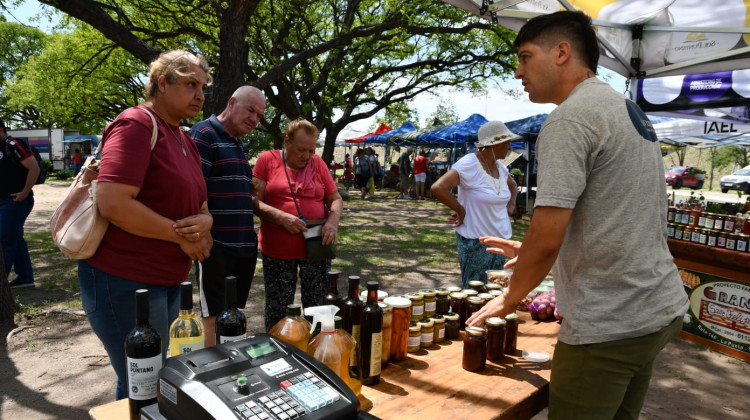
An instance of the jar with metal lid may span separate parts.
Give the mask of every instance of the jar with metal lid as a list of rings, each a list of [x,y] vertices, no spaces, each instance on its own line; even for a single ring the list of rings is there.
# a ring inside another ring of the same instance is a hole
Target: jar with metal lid
[[[405,296],[410,299],[412,303],[411,312],[411,320],[418,321],[424,317],[424,298],[422,294],[417,292],[413,292],[411,293],[407,293]]]
[[[486,329],[479,327],[468,327],[463,340],[464,346],[463,350],[462,367],[465,370],[473,372],[481,371],[485,368],[486,364],[487,353],[486,352],[487,344]]]
[[[438,343],[444,341],[445,335],[446,320],[443,315],[436,314],[431,317],[434,324],[433,333],[434,331],[433,340],[434,343]]]
[[[478,295],[478,293],[476,290],[472,289],[464,289],[460,292],[463,293],[467,296],[467,298],[469,297]]]
[[[693,227],[692,237],[691,238],[691,242],[696,243],[700,243],[700,232],[702,229],[697,227]]]
[[[669,208],[668,206],[668,221],[669,223],[673,223],[675,219],[676,208],[674,206],[670,206]]]
[[[700,212],[697,224],[697,226],[701,228],[705,228],[706,220],[706,213],[704,212]]]
[[[668,228],[667,230],[668,238],[674,238],[675,232],[675,224],[673,223],[668,223]]]
[[[724,230],[733,234],[735,225],[736,220],[736,216],[730,215],[726,215],[728,216],[725,216],[724,226]]]
[[[685,226],[683,232],[683,237],[682,235],[683,241],[690,242],[692,241],[692,238],[693,228],[689,226]]]
[[[488,293],[494,297],[492,298],[499,296],[503,294],[503,291],[501,290],[492,290]]]
[[[487,358],[491,360],[498,360],[503,358],[505,348],[506,332],[506,320],[498,317],[490,317],[485,322],[485,327],[487,331]]]
[[[506,334],[505,349],[504,353],[511,355],[515,354],[517,347],[518,323],[518,315],[514,313],[510,313],[505,317],[506,323]]]
[[[724,215],[716,214],[715,216],[714,225],[714,229],[721,231],[724,229],[724,223],[725,217]]]
[[[704,228],[705,227],[709,229],[714,229],[715,218],[715,214],[713,213],[706,213],[704,224]]]
[[[700,210],[694,208],[689,210],[688,225],[694,227],[696,227],[698,224],[700,214]]]
[[[495,298],[493,297],[496,297],[489,293],[481,293],[477,296],[483,299],[485,304]]]
[[[407,298],[400,296],[390,296],[383,301],[392,306],[391,329],[391,333],[390,348],[388,352],[390,361],[400,361],[406,358],[408,349],[409,331],[411,312],[411,301]],[[384,325],[385,323],[385,313],[384,315]]]
[[[707,241],[706,245],[712,247],[716,247],[717,245],[718,231],[711,229],[707,229]]]
[[[682,220],[683,210],[678,208],[675,212],[675,223],[680,224],[682,224]]]
[[[486,293],[487,291],[484,282],[477,280],[473,280],[475,281],[469,281],[468,285],[470,289],[474,290],[478,293]]]
[[[736,248],[736,234],[732,233],[727,233],[726,236],[726,243],[725,248],[728,250],[735,250]]]
[[[727,236],[725,231],[719,231],[718,234],[717,240],[716,247],[722,249],[726,247]]]
[[[674,239],[677,240],[682,240],[684,228],[679,224],[675,226],[675,234]]]
[[[450,312],[450,292],[445,288],[435,288],[436,296],[436,306],[435,310],[436,314],[444,315]]]
[[[735,223],[734,229],[734,233],[742,234],[744,231],[744,226],[746,222],[747,224],[747,216],[742,213],[737,213]]]
[[[485,303],[484,299],[478,296],[471,296],[467,298],[467,307],[466,314],[467,312],[466,319],[468,320],[474,313],[478,311],[483,307]]]
[[[704,228],[700,229],[701,228],[698,229],[699,233],[699,243],[702,245],[706,245],[707,243],[707,234],[708,230]]]
[[[445,288],[450,292],[448,293],[461,292],[462,288],[463,287],[455,286],[449,286]]]
[[[381,361],[381,366],[383,367],[387,365],[390,358],[390,354],[392,335],[392,324],[393,308],[390,304],[383,302],[379,302],[378,304],[382,310],[382,322]]]
[[[500,284],[496,283],[486,283],[485,286],[487,290],[488,294],[489,293],[493,290],[502,290],[502,286]]]
[[[419,292],[423,295],[424,299],[424,317],[430,317],[436,313],[436,292],[432,289],[420,289]]]
[[[748,252],[748,246],[750,241],[750,237],[749,236],[744,234],[739,233],[734,235],[736,235],[736,250],[739,252]]]
[[[459,322],[459,327],[462,331],[465,327],[467,303],[466,298],[468,297],[463,293],[459,292],[455,292],[450,294],[450,301],[451,311],[456,314],[460,317]]]
[[[454,339],[460,337],[460,318],[458,314],[450,312],[442,316],[445,318],[445,339]]]
[[[421,325],[419,325],[415,322],[411,321],[409,328],[408,346],[406,350],[410,353],[418,352],[421,347]]]
[[[428,318],[423,318],[416,323],[419,325],[421,330],[421,338],[420,345],[422,348],[426,348],[432,346],[434,337],[434,323],[432,319]]]

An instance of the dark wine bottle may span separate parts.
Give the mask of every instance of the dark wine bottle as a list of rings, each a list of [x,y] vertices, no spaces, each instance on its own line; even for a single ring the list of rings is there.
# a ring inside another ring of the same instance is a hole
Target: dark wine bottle
[[[125,350],[127,361],[129,410],[131,420],[137,420],[141,418],[140,411],[142,407],[148,406],[157,402],[157,389],[159,377],[159,371],[162,367],[162,340],[159,334],[149,323],[149,295],[147,289],[138,289],[135,293],[135,304],[136,324],[132,331],[127,335],[125,342]]]
[[[362,311],[360,326],[360,340],[361,344],[360,359],[360,365],[362,377],[362,383],[366,385],[373,385],[379,383],[381,368],[382,338],[382,332],[383,312],[378,303],[378,282],[367,282],[367,302]]]
[[[361,384],[360,353],[361,349],[360,342],[360,325],[362,310],[364,305],[359,296],[359,288],[360,276],[348,276],[348,294],[347,299],[343,302],[341,314],[342,320],[342,328],[354,338],[355,342],[355,348],[351,354],[349,364],[349,374],[352,379]]]
[[[340,312],[342,310],[343,300],[338,290],[338,279],[341,272],[335,271],[330,271],[327,273],[328,281],[328,291],[323,300],[323,305],[333,305],[338,307]]]
[[[227,276],[225,279],[225,297],[224,310],[217,317],[215,323],[215,341],[217,345],[230,341],[236,341],[246,338],[246,317],[241,311],[237,309],[236,280],[235,276]]]

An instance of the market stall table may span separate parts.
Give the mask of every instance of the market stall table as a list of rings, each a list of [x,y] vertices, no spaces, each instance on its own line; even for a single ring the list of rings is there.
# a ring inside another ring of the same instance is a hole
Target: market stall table
[[[433,418],[468,419],[528,419],[546,407],[548,402],[548,385],[551,362],[537,363],[523,360],[522,350],[543,351],[552,355],[560,325],[555,322],[540,322],[531,320],[528,312],[519,312],[520,319],[517,355],[507,356],[499,362],[488,361],[486,370],[475,373],[466,371],[461,368],[463,345],[461,339],[447,340],[412,354],[405,360],[398,363],[391,363],[382,371],[380,384],[373,386],[363,386],[360,398],[360,408],[382,419],[397,419],[401,420]],[[95,420],[119,420],[128,418],[127,399],[92,408],[89,415]]]

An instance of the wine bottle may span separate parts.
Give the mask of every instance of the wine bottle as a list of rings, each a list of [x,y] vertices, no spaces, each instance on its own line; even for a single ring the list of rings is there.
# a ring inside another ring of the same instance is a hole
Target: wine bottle
[[[180,286],[180,311],[178,317],[173,322],[170,327],[169,334],[170,356],[175,356],[204,348],[205,342],[205,337],[203,323],[198,319],[193,310],[193,290],[191,282],[183,282]]]
[[[227,276],[225,279],[225,299],[224,310],[217,317],[215,322],[216,344],[221,344],[230,341],[236,341],[246,338],[246,317],[241,311],[237,309],[236,280],[235,276]]]
[[[160,335],[149,323],[149,295],[147,289],[138,289],[135,293],[135,303],[136,325],[125,338],[125,350],[127,362],[129,410],[131,420],[137,420],[141,418],[140,411],[142,407],[148,406],[157,402],[157,388],[159,377],[159,371],[162,366],[162,341]]]
[[[343,300],[338,290],[338,279],[341,272],[335,271],[330,271],[327,273],[328,281],[328,291],[323,300],[323,305],[332,305],[337,306],[341,311],[343,303]]]
[[[362,311],[360,326],[360,340],[361,344],[360,357],[360,364],[362,383],[366,385],[373,385],[379,383],[381,367],[382,339],[382,330],[383,312],[378,303],[378,282],[367,282],[367,302]]]
[[[361,348],[360,345],[360,320],[364,304],[359,297],[359,286],[360,276],[349,276],[348,281],[348,296],[342,305],[342,327],[347,333],[351,335],[355,342],[355,348],[352,350],[349,363],[349,375],[355,383],[358,383],[361,390],[361,380],[360,357]]]

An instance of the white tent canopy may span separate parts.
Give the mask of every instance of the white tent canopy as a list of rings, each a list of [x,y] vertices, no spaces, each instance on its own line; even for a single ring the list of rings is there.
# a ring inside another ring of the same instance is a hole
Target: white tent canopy
[[[698,148],[707,148],[722,145],[731,145],[743,147],[750,147],[750,124],[746,124],[734,122],[712,121],[689,119],[670,119],[670,120],[654,124],[654,128],[660,141],[692,146]]]
[[[599,64],[628,78],[645,78],[684,74],[705,73],[750,68],[750,30],[747,26],[748,6],[743,0],[520,0],[443,0],[483,18],[496,22],[516,31],[531,17],[561,10],[582,10],[592,17],[602,49]]]

